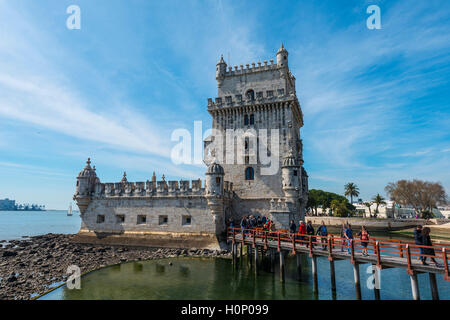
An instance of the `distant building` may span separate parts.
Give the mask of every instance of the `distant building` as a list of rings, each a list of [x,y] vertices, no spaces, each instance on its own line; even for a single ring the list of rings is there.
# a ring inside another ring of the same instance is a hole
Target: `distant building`
[[[7,198],[5,199],[0,200],[0,210],[4,211],[15,210],[16,208],[15,200],[11,200]]]

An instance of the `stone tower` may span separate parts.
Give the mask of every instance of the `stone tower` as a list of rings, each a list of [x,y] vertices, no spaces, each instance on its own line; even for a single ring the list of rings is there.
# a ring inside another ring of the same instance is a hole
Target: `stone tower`
[[[296,95],[295,78],[290,71],[288,61],[288,52],[282,44],[276,55],[276,65],[273,60],[267,61],[231,67],[221,57],[216,66],[216,78],[219,92],[215,100],[208,98],[208,111],[212,117],[212,135],[205,140],[205,161],[208,165],[214,161],[223,165],[225,174],[224,179],[233,183],[236,198],[234,208],[242,208],[242,214],[261,213],[268,212],[271,198],[277,198],[298,203],[296,210],[303,214],[307,196],[305,185],[306,173],[303,168],[302,143],[300,136],[300,129],[303,125],[303,115]],[[283,159],[289,155],[296,167],[285,167],[290,173],[291,184],[296,186],[296,193],[283,187],[282,182]]]

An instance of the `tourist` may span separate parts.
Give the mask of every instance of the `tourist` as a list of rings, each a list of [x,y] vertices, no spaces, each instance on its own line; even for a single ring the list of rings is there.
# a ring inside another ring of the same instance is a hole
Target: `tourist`
[[[228,222],[229,226],[231,229],[234,228],[234,222],[233,218],[230,217],[228,221],[230,222]]]
[[[363,256],[369,256],[367,249],[367,247],[369,242],[369,238],[370,236],[368,231],[367,231],[365,226],[364,225],[361,227],[361,231],[356,235],[360,237],[362,248],[363,246],[362,252]]]
[[[291,219],[290,224],[289,228],[290,232],[291,233],[296,233],[297,229],[296,226],[293,219],[292,221]]]
[[[346,226],[343,222],[342,224],[341,231],[340,235],[342,240],[341,245],[341,252],[345,251],[344,250],[344,248],[346,241],[345,234]]]
[[[257,226],[260,227],[262,226],[262,220],[261,216],[258,216],[257,219]]]
[[[435,253],[431,239],[429,235],[431,231],[429,227],[425,227],[424,229],[423,227],[422,233],[423,245],[429,247],[423,248],[423,254],[426,255],[431,256],[435,256]],[[437,266],[435,267],[440,267],[440,266],[435,259],[436,258],[430,257],[431,261]],[[427,257],[425,255],[422,260],[422,264],[424,265],[428,265],[426,262]]]
[[[316,234],[320,236],[321,238],[322,245],[322,249],[324,250],[326,249],[326,245],[323,243],[327,243],[327,237],[328,235],[327,228],[324,221],[322,221],[322,222],[318,229]]]
[[[417,225],[414,231],[414,234],[415,244],[418,245],[422,246],[423,244],[422,225]],[[423,261],[423,248],[421,247],[419,247],[420,256],[417,259]]]
[[[306,233],[306,227],[303,221],[299,221],[298,235],[299,233],[300,237],[299,237],[301,241],[304,241],[305,240],[305,236],[304,236]]]
[[[248,217],[244,216],[241,221],[240,226],[243,232],[248,233],[248,231],[246,230],[248,226],[248,223],[247,218]]]
[[[267,221],[267,219],[264,215],[261,219],[261,224],[264,229],[264,227]]]
[[[347,242],[348,249],[348,253],[351,254],[351,242],[353,238],[353,231],[350,224],[348,224],[344,234],[345,238]]]
[[[311,241],[311,243],[315,242],[314,233],[314,228],[311,221],[308,221],[306,227],[306,234],[309,235],[309,239],[310,238],[307,244],[307,247],[309,247],[309,241]],[[311,248],[313,248],[315,246],[312,244]]]

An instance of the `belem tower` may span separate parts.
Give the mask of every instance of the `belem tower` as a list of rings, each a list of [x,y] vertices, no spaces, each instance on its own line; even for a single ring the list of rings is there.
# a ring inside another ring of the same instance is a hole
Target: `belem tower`
[[[74,198],[79,208],[82,220],[81,228],[76,237],[81,242],[178,247],[214,248],[218,246],[225,233],[228,219],[233,218],[237,221],[244,215],[263,215],[274,221],[277,228],[287,230],[290,218],[297,221],[304,217],[308,193],[308,176],[303,166],[303,147],[299,129],[303,126],[303,116],[296,93],[295,78],[289,69],[287,50],[282,45],[276,54],[276,64],[273,60],[232,67],[228,67],[222,56],[216,67],[218,98],[208,99],[207,110],[212,117],[212,133],[204,142],[204,161],[207,167],[205,180],[194,180],[166,181],[163,174],[161,181],[157,181],[155,172],[150,180],[139,182],[129,182],[124,174],[121,181],[113,183],[102,183],[89,159],[78,176]],[[270,155],[271,164],[260,161]],[[239,134],[230,137],[226,133],[231,131]],[[257,133],[266,131],[266,139]],[[267,170],[269,166],[276,169]]]

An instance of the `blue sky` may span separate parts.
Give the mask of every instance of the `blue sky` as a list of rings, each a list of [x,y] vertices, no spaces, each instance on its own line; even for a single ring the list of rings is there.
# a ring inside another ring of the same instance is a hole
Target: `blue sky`
[[[67,208],[75,188],[75,178],[88,157],[92,158],[102,182],[119,181],[125,169],[130,181],[145,181],[155,170],[159,179],[163,173],[169,179],[204,177],[204,167],[199,165],[174,165],[170,160],[170,150],[176,143],[169,140],[173,129],[185,128],[192,132],[194,120],[203,121],[203,131],[210,127],[211,121],[206,109],[207,98],[216,96],[215,65],[221,54],[234,65],[273,59],[282,40],[289,53],[290,68],[297,80],[297,94],[303,109],[305,125],[302,129],[305,165],[310,177],[310,187],[341,193],[346,182],[354,182],[360,187],[361,195],[365,200],[379,192],[384,194],[384,186],[391,181],[416,178],[442,182],[448,192],[450,185],[450,40],[450,1],[374,1],[158,1],[78,0],[62,1],[0,0],[0,198],[9,197],[21,202],[40,203],[50,208]],[[66,8],[73,3],[81,7],[81,30],[66,29]],[[366,8],[373,3],[381,8],[382,30],[368,30]]]

